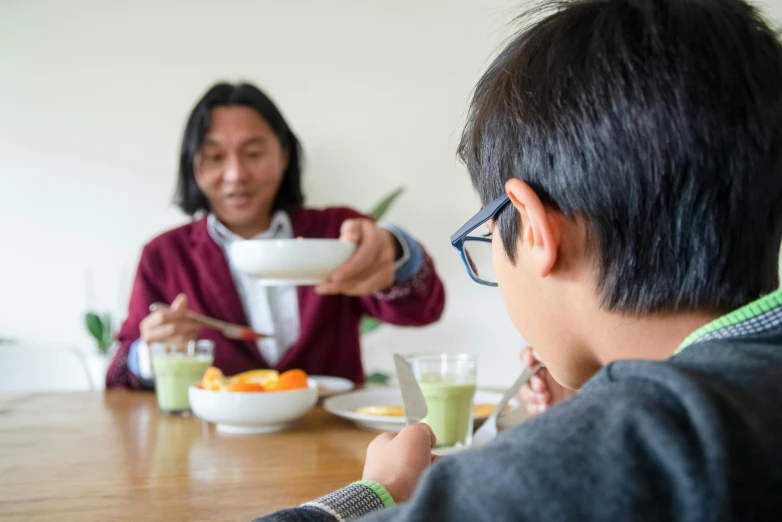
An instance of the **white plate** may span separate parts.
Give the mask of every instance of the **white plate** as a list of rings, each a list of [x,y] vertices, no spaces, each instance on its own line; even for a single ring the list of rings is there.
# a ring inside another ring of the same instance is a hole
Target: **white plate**
[[[380,416],[361,414],[355,411],[359,408],[370,406],[393,406],[402,404],[402,397],[398,388],[370,388],[327,398],[324,402],[323,407],[332,414],[351,420],[364,427],[384,431],[398,431],[406,424],[403,417]],[[490,391],[477,390],[474,399],[474,404],[496,404],[502,399],[503,393]],[[514,398],[509,403],[510,410],[502,416],[509,415],[519,408],[519,401]],[[476,424],[485,420],[485,416],[475,418]]]
[[[320,376],[312,375],[308,377],[318,385],[318,396],[322,398],[351,391],[355,388],[355,384],[351,381],[344,378],[329,376]]]

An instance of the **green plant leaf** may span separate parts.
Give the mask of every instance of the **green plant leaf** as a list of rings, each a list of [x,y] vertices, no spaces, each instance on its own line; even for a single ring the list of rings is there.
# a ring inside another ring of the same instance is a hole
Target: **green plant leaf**
[[[373,384],[386,385],[390,379],[390,375],[378,372],[376,372],[371,374],[366,377],[366,384]]]
[[[100,346],[104,337],[104,330],[102,321],[100,317],[96,314],[92,312],[85,313],[85,324],[88,331],[93,338],[94,338],[100,348]]]
[[[405,188],[404,186],[401,186],[386,196],[383,200],[379,202],[376,206],[371,212],[372,217],[376,220],[379,220],[389,209],[397,198],[404,192]]]
[[[99,351],[104,354],[108,352],[114,341],[114,333],[112,325],[112,319],[111,314],[108,313],[103,316],[103,332],[104,334],[102,343],[99,347]]]
[[[360,332],[362,335],[371,332],[375,330],[382,324],[379,320],[372,317],[367,316],[363,316],[360,323]]]

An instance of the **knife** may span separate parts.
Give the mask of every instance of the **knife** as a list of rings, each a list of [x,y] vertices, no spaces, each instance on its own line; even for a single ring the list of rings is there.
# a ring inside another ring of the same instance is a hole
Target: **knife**
[[[428,409],[422,392],[418,382],[414,375],[408,362],[400,354],[394,354],[394,360],[395,366],[403,401],[406,420],[408,425],[420,422],[428,413]]]

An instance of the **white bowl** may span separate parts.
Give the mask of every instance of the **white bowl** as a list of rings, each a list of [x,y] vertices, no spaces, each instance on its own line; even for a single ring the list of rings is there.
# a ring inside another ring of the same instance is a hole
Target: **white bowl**
[[[193,413],[202,419],[217,424],[217,430],[224,433],[242,434],[268,433],[284,430],[294,421],[305,415],[317,403],[317,384],[310,379],[308,388],[288,391],[270,392],[232,392],[207,390],[194,386],[189,387],[189,401]]]
[[[229,254],[235,266],[243,272],[260,280],[265,285],[314,285],[327,281],[330,274],[350,257],[356,248],[354,243],[332,239],[270,239],[268,240],[245,240],[231,244]]]

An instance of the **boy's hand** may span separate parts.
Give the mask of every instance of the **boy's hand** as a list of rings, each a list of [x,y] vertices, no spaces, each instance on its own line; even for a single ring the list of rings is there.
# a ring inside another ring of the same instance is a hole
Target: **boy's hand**
[[[436,439],[430,427],[422,422],[406,426],[398,433],[384,433],[375,438],[368,447],[363,479],[376,482],[385,487],[395,502],[403,502],[409,499],[420,477],[425,470],[433,461],[431,450],[436,444]]]
[[[522,388],[520,394],[526,404],[526,408],[529,415],[536,415],[545,411],[551,406],[569,397],[574,396],[577,392],[565,388],[555,381],[549,372],[546,368],[541,368]],[[526,347],[521,353],[521,358],[523,363],[528,366],[532,366],[541,362],[532,348]]]

